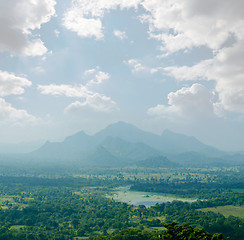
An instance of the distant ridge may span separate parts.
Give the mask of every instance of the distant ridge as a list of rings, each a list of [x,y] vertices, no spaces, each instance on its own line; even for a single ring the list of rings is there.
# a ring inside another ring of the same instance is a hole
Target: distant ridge
[[[205,156],[200,159],[206,159],[209,157],[218,157],[224,155],[224,153],[210,146],[204,144],[195,138],[190,136],[186,136],[182,134],[175,133],[168,130],[164,131],[162,135],[158,135],[144,131],[130,124],[123,122],[118,122],[108,126],[92,136],[88,135],[83,131],[81,131],[71,136],[69,136],[62,142],[47,142],[39,149],[30,153],[28,157],[34,159],[56,161],[73,161],[81,165],[90,166],[123,166],[132,164],[138,162],[138,164],[145,164],[150,163],[150,158],[154,165],[161,164],[164,158],[164,164],[173,166],[172,160],[181,163],[185,156],[189,156],[191,161],[193,156]],[[196,155],[186,153],[196,152]],[[162,160],[155,159],[160,156]],[[168,156],[167,162],[164,156]]]
[[[155,157],[140,161],[136,162],[135,165],[139,167],[154,168],[173,168],[178,167],[181,165],[179,164],[169,160],[167,157],[163,156],[157,156],[159,157]]]

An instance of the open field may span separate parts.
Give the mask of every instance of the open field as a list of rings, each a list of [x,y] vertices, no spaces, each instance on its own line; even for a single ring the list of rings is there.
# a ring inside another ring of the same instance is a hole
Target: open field
[[[230,205],[228,206],[221,206],[217,207],[209,208],[200,209],[200,211],[206,212],[211,211],[215,213],[220,213],[224,215],[225,217],[234,216],[242,218],[244,218],[244,206],[236,206]]]
[[[140,205],[144,205],[147,207],[153,206],[157,203],[170,202],[174,201],[193,202],[197,200],[198,199],[182,198],[178,197],[178,196],[171,194],[156,193],[152,192],[148,192],[130,191],[130,186],[125,186],[127,187],[121,187],[114,189],[114,191],[112,195],[107,195],[107,197],[112,198],[117,201],[124,202],[135,205],[136,206]]]

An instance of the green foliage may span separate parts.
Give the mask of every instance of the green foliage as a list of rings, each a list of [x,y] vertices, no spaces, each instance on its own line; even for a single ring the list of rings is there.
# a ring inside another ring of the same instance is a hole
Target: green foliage
[[[204,230],[205,229],[194,228],[191,226],[185,223],[178,225],[177,223],[173,222],[172,223],[163,225],[166,229],[164,232],[160,233],[155,233],[147,231],[143,231],[135,229],[126,229],[108,236],[104,236],[94,237],[91,239],[96,240],[155,240],[159,239],[170,240],[224,240],[223,234],[217,233],[216,233],[212,235]]]
[[[222,232],[227,239],[236,240],[244,239],[244,220],[233,216],[225,217],[221,214],[210,212],[203,212],[198,210],[206,207],[230,204],[241,204],[243,194],[241,182],[241,172],[229,170],[191,170],[187,169],[175,170],[162,170],[136,169],[131,168],[127,169],[100,169],[94,170],[88,169],[80,170],[82,177],[41,176],[28,177],[22,176],[0,176],[0,239],[73,239],[74,237],[95,236],[94,239],[159,239],[174,234],[183,239],[210,239],[222,240],[224,235],[215,232]],[[186,203],[177,201],[159,204],[148,209],[143,205],[136,207],[104,197],[113,187],[130,183],[149,184],[153,187],[163,183],[171,192],[177,188],[185,193],[184,197],[192,194],[187,191],[199,187],[197,196],[205,195],[205,200],[192,203]],[[222,186],[215,194],[216,186]],[[163,225],[168,229],[162,232]],[[226,187],[220,185],[222,180]],[[171,223],[178,222],[179,224]]]
[[[211,240],[216,239],[223,240],[224,238],[222,234],[214,233],[216,234],[212,235],[205,231],[204,229],[194,228],[191,226],[185,223],[178,225],[177,223],[173,222],[174,223],[166,224],[163,226],[167,229],[166,230],[162,235],[162,239],[167,240],[192,240]]]
[[[102,240],[104,239],[109,240],[155,240],[160,239],[155,235],[157,234],[147,231],[143,231],[136,229],[124,229],[124,230],[111,234],[113,235],[105,236],[94,237],[91,239],[96,240]]]

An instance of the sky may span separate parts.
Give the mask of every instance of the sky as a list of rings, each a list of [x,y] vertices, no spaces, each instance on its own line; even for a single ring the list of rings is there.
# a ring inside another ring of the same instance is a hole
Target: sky
[[[0,0],[0,143],[12,143],[44,140],[59,141],[80,130],[92,134],[114,122],[123,121],[133,124],[144,130],[160,134],[166,129],[176,132],[197,137],[200,141],[224,150],[244,150],[244,0],[207,0],[203,1],[189,0],[46,0]]]

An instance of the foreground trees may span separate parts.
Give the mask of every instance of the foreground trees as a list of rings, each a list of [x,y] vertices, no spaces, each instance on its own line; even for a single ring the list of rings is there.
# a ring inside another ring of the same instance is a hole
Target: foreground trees
[[[169,224],[165,224],[164,226],[166,230],[164,232],[160,233],[155,233],[147,231],[143,231],[135,229],[126,229],[108,236],[103,236],[91,238],[94,240],[100,240],[104,239],[109,240],[155,240],[159,239],[170,240],[222,240],[224,239],[223,234],[219,233],[211,234],[207,232],[203,229],[195,228],[185,223],[178,225],[178,224],[174,222]]]

